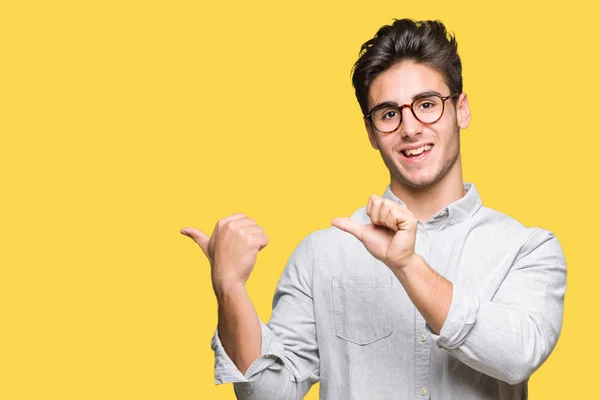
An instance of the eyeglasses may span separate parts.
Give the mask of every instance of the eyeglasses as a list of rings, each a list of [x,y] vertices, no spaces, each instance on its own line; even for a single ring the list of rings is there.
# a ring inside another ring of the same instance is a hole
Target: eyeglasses
[[[399,106],[392,103],[383,103],[376,106],[368,113],[364,116],[376,130],[383,134],[389,134],[395,131],[400,125],[402,121],[402,111],[405,107],[409,107],[412,113],[417,120],[423,124],[430,125],[436,122],[442,117],[445,107],[445,101],[451,98],[459,97],[456,94],[443,97],[437,94],[428,94],[417,98],[410,104],[406,104]]]

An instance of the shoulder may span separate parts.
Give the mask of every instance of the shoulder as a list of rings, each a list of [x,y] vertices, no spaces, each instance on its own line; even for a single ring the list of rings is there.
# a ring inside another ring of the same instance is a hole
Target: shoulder
[[[543,247],[562,254],[562,250],[557,237],[552,231],[538,226],[526,226],[516,219],[506,214],[494,209],[483,206],[473,217],[472,223],[474,232],[489,236],[497,243],[508,243],[519,247],[519,257],[523,257],[538,248]]]

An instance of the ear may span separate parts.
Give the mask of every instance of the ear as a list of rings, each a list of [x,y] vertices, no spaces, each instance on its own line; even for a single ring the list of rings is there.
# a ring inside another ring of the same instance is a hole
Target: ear
[[[365,122],[365,127],[367,131],[368,137],[372,147],[376,150],[380,150],[376,139],[376,133],[367,119],[368,118],[363,118],[364,124]]]
[[[468,99],[466,93],[463,92],[459,97],[457,101],[456,107],[457,111],[457,122],[460,128],[464,129],[468,127],[470,123],[471,117],[470,109],[468,103]]]

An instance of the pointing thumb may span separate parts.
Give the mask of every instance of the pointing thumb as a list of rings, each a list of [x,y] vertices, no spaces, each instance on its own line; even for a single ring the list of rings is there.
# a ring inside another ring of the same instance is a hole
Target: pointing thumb
[[[331,224],[336,227],[355,236],[358,239],[362,241],[361,237],[363,228],[362,225],[351,219],[346,217],[342,218],[336,218],[331,221]]]
[[[195,241],[200,247],[206,256],[210,259],[208,252],[208,246],[210,239],[206,234],[199,230],[194,228],[183,228],[180,233],[189,237]]]

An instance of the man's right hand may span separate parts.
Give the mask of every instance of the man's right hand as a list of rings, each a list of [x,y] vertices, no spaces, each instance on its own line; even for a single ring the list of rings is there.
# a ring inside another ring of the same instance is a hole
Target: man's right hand
[[[198,229],[192,228],[182,228],[181,233],[191,238],[199,245],[211,264],[211,275],[213,287],[216,293],[245,285],[255,264],[258,252],[268,244],[268,238],[263,229],[253,220],[240,213],[219,220],[213,232],[210,237]]]

